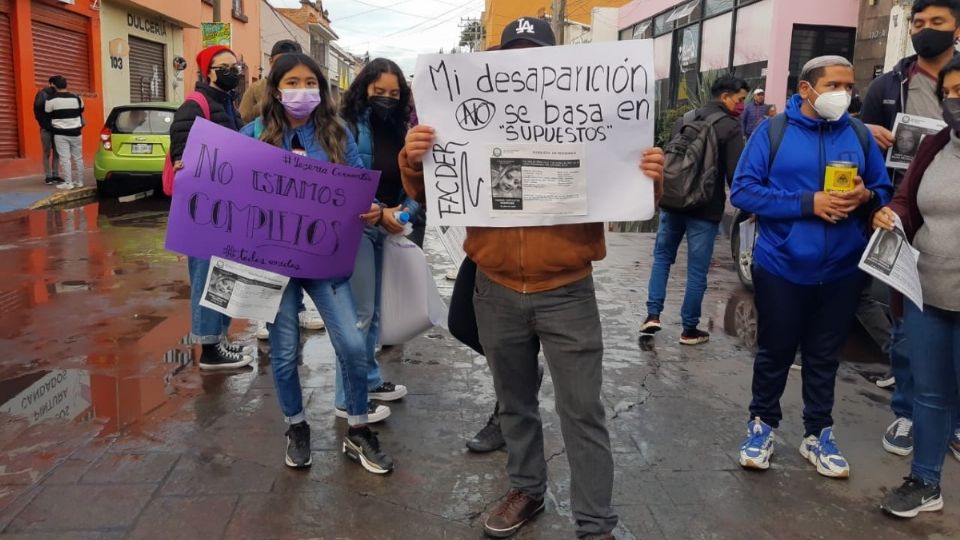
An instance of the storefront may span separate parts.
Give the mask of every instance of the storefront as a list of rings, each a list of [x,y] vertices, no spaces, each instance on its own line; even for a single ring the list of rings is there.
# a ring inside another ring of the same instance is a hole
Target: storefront
[[[179,24],[161,14],[106,0],[102,5],[101,14],[102,42],[104,43],[102,61],[104,68],[104,86],[107,90],[104,106],[106,115],[114,106],[145,102],[180,102],[184,99],[183,71],[176,68],[184,64],[176,59],[183,58],[183,29]]]
[[[88,126],[97,126],[103,122],[100,52],[100,24],[96,3],[80,2],[69,4],[53,0],[0,0],[0,72],[8,75],[0,78],[0,160],[0,178],[24,176],[42,171],[39,128],[33,116],[33,103],[37,91],[48,86],[48,79],[55,74],[63,75],[68,81],[68,89],[82,96],[86,104],[85,120]],[[97,129],[85,129],[83,135],[85,157],[91,160],[96,148]]]
[[[859,0],[679,0],[635,0],[621,9],[619,16],[620,39],[653,39],[658,102],[662,110],[689,103],[691,97],[705,94],[709,83],[721,73],[732,72],[747,80],[752,88],[766,88],[767,103],[777,105],[781,110],[788,96],[795,91],[798,73],[807,59],[826,54],[837,54],[853,60]]]

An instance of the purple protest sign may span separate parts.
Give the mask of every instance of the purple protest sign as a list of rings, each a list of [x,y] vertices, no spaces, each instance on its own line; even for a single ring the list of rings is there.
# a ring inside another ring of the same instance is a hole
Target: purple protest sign
[[[213,255],[291,277],[323,279],[349,276],[352,272],[364,224],[359,215],[368,211],[377,189],[380,173],[306,158],[240,134],[199,118],[191,130],[182,159],[184,166],[176,175],[166,240],[166,249],[195,257],[208,258]]]

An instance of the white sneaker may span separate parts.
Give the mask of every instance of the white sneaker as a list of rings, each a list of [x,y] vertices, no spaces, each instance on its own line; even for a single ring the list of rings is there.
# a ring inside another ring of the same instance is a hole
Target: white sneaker
[[[824,476],[832,478],[848,478],[850,474],[850,466],[836,445],[832,427],[827,427],[822,430],[819,436],[811,435],[803,440],[799,449],[801,456],[817,467],[817,472]]]
[[[262,321],[258,321],[256,329],[255,334],[256,339],[261,340],[269,340],[269,331],[267,327],[267,323]]]
[[[304,296],[304,305],[306,309],[299,313],[299,321],[301,328],[309,330],[320,330],[325,328],[325,325],[313,301],[306,293]]]
[[[380,405],[370,402],[368,405],[368,423],[377,423],[383,421],[391,415],[391,411],[390,408],[384,405]],[[348,413],[345,409],[335,408],[335,417],[345,419],[349,417]]]
[[[55,185],[56,189],[61,190],[69,190],[74,188],[74,184],[71,182],[62,182],[62,183]]]
[[[445,279],[451,281],[456,281],[458,275],[458,271],[450,271],[445,274]]]

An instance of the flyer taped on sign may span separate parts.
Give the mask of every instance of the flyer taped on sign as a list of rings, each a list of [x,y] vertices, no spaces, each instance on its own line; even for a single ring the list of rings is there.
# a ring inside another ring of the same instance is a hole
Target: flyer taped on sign
[[[231,317],[270,322],[274,321],[290,278],[271,272],[247,266],[217,257],[211,257],[208,274],[200,301],[200,305]]]
[[[643,151],[653,145],[655,108],[652,40],[629,41],[448,55],[438,54],[420,55],[415,72],[414,91],[420,123],[435,128],[436,141],[423,160],[429,221],[434,225],[508,227],[651,219],[655,210],[653,183],[639,168]]]

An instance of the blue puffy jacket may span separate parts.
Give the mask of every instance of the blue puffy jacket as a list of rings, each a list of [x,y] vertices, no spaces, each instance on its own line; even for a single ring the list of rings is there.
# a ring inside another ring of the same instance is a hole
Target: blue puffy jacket
[[[788,126],[772,167],[768,166],[770,151],[768,131],[769,122],[763,122],[750,139],[738,165],[731,191],[731,201],[734,206],[759,216],[759,234],[754,251],[754,262],[765,270],[793,283],[808,285],[833,282],[847,277],[858,271],[858,262],[867,243],[871,210],[887,204],[892,199],[893,187],[887,174],[884,157],[873,139],[869,138],[869,155],[864,157],[862,147],[847,114],[835,122],[809,118],[801,113],[802,98],[795,94],[787,104]],[[848,218],[833,226],[814,215],[814,194],[822,190],[826,163],[831,161],[849,161],[857,164],[858,172],[875,197],[868,207],[862,207]]]
[[[294,135],[297,135],[308,157],[321,161],[329,161],[329,156],[316,137],[316,129],[312,120],[295,129],[286,128],[284,132],[283,148],[289,151],[292,147]],[[365,168],[358,150],[357,145],[352,134],[345,128],[347,133],[344,165],[360,168]],[[258,118],[243,127],[239,132],[251,138],[256,138],[258,131],[262,131],[262,126],[257,128],[262,119]]]

